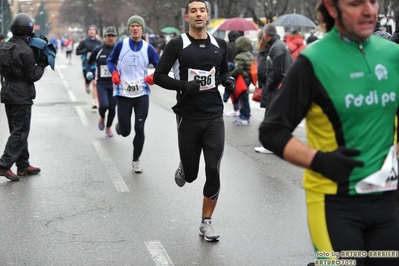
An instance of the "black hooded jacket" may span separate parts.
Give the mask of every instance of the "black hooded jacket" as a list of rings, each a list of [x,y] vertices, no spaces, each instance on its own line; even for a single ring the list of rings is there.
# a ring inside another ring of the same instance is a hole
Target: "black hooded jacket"
[[[229,41],[227,45],[227,61],[230,62],[234,62],[234,59],[237,53],[237,51],[235,41],[239,36],[240,38],[240,33],[237,31],[234,30],[229,32],[228,37]]]
[[[7,104],[33,104],[33,99],[35,99],[36,94],[34,82],[38,81],[42,76],[44,72],[44,67],[36,63],[33,50],[27,43],[24,36],[13,36],[1,49],[2,54],[0,62],[2,66],[4,78],[5,80],[2,85],[1,96],[1,102]]]

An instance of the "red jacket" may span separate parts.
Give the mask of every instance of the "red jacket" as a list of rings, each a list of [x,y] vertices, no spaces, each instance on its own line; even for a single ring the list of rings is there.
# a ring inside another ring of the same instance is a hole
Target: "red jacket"
[[[290,36],[289,42],[287,42],[287,44],[290,50],[293,61],[294,60],[296,59],[302,50],[306,48],[303,37],[302,36],[298,34],[295,34]]]

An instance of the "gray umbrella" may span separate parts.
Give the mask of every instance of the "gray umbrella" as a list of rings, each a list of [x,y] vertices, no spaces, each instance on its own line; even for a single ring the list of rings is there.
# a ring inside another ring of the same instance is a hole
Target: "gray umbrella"
[[[291,14],[287,14],[279,16],[276,20],[271,23],[278,26],[291,27],[295,28],[298,27],[304,27],[315,28],[316,26],[314,22],[305,16],[299,14],[293,13]]]
[[[154,32],[152,29],[147,26],[145,26],[145,28],[144,33],[153,34]]]

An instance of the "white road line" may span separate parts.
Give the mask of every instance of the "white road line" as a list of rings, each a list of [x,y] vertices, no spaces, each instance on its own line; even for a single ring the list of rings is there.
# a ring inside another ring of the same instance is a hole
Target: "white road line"
[[[55,68],[57,71],[59,75],[62,80],[63,85],[65,89],[69,88],[69,85],[67,81],[65,80],[61,70],[62,65],[60,68],[56,63]],[[67,90],[67,92],[69,96],[71,101],[73,102],[77,102],[77,100],[74,94],[71,90]]]
[[[77,102],[77,100],[74,94],[71,90],[67,90],[67,92],[69,96],[71,101],[73,102]]]
[[[110,177],[117,191],[122,192],[130,192],[130,191],[120,174],[117,169],[109,155],[105,149],[99,141],[93,140],[92,142],[98,153]]]
[[[150,242],[145,242],[147,249],[151,255],[154,262],[155,262],[156,266],[172,266],[174,265],[163,246],[162,245],[159,241],[148,241]]]
[[[88,119],[83,110],[80,106],[76,106],[75,109],[77,113],[80,118],[83,125],[83,126],[87,127],[89,124],[89,123]]]
[[[64,77],[60,69],[56,63],[55,68],[57,71],[61,79],[65,78]]]
[[[65,88],[68,88],[69,86],[69,85],[66,80],[62,80],[62,82]]]

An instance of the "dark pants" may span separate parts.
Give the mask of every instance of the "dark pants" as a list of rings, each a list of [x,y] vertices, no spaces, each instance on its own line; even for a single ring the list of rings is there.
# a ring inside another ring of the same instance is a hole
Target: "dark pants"
[[[99,102],[99,114],[101,118],[105,118],[106,111],[108,110],[108,116],[106,122],[106,127],[111,127],[116,113],[116,100],[113,96],[113,90],[112,83],[97,82],[97,91]]]
[[[133,109],[134,109],[135,119],[134,129],[135,131],[135,136],[133,140],[133,161],[137,161],[139,158],[142,152],[145,139],[144,131],[144,127],[146,119],[148,115],[149,105],[149,99],[148,95],[144,95],[136,98],[132,98],[117,96],[116,98],[117,104],[117,108],[118,122],[120,130],[122,136],[125,137],[129,136],[131,131],[131,118]]]
[[[6,144],[4,152],[0,160],[0,167],[6,169],[10,169],[15,162],[18,169],[26,169],[29,165],[28,138],[30,129],[31,115],[31,105],[27,105],[5,104],[5,109],[8,121],[10,135]]]
[[[319,251],[335,252],[348,251],[399,251],[399,233],[398,224],[399,222],[396,207],[397,202],[396,192],[386,192],[380,195],[358,195],[354,196],[326,195],[319,194],[308,190],[307,194],[309,226],[314,246]],[[381,256],[375,258],[368,256],[363,258],[349,254],[344,258],[341,255],[341,259],[355,259],[357,266],[395,266],[399,265],[399,257],[390,258]]]
[[[196,179],[198,174],[201,153],[203,150],[204,156],[206,180],[203,191],[204,196],[215,200],[218,198],[220,187],[220,164],[223,154],[224,149],[225,133],[224,122],[222,117],[205,120],[190,120],[177,116],[178,132],[178,140],[180,157],[186,181],[190,183]]]

